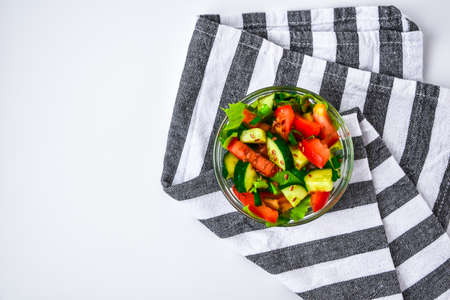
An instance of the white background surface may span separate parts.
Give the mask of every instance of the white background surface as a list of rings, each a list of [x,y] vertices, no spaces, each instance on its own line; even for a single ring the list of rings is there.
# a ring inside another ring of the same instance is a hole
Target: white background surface
[[[256,266],[230,251],[226,244],[189,216],[160,189],[160,175],[170,117],[196,14],[246,12],[273,9],[303,9],[317,7],[381,4],[395,4],[423,29],[425,36],[425,81],[450,87],[450,22],[448,1],[319,1],[272,1],[268,0],[198,1],[167,0],[163,1],[2,1],[0,5],[0,299],[299,299],[282,285]]]

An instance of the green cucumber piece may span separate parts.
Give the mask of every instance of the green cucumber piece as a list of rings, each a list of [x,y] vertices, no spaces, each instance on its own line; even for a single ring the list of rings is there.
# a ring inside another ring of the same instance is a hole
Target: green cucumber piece
[[[274,104],[275,94],[276,93],[273,93],[269,95],[263,97],[258,100],[258,104],[257,108],[258,114],[264,117],[268,115],[272,112]]]
[[[295,168],[293,168],[292,170],[291,168],[291,173],[299,180],[301,185],[305,186],[304,178],[308,172],[307,173],[306,168],[299,170]]]
[[[239,159],[231,153],[229,152],[227,152],[224,157],[224,163],[223,161],[224,166],[222,170],[223,171],[223,175],[226,179],[233,178],[236,165],[238,163]]]
[[[255,101],[248,105],[248,106],[252,112],[254,112],[258,109],[257,108],[259,101],[257,100]]]
[[[289,147],[293,157],[294,166],[299,170],[306,166],[309,162],[309,161],[300,150],[298,146],[291,146]]]
[[[333,187],[332,174],[332,169],[318,169],[310,172],[304,178],[307,189],[311,192],[318,191],[322,191],[327,192],[331,191]]]
[[[258,176],[258,175],[249,162],[238,161],[235,168],[233,180],[237,190],[239,193],[247,192],[252,188],[253,184],[253,182],[257,180]]]
[[[308,193],[304,187],[300,185],[292,185],[287,187],[286,187],[280,191],[283,193],[283,194],[293,207],[297,206],[300,202],[302,200],[308,195]]]
[[[266,143],[266,134],[264,130],[260,128],[251,128],[253,129],[243,130],[240,136],[240,140],[245,143]]]
[[[330,158],[334,157],[335,156],[339,156],[340,153],[342,156],[343,146],[340,140],[339,140],[335,143],[329,148],[330,152]]]
[[[269,159],[273,162],[283,170],[287,170],[292,169],[294,164],[292,154],[287,144],[282,138],[275,136],[275,137],[267,139],[267,147]]]
[[[272,181],[277,182],[280,189],[284,188],[284,187],[296,184],[301,184],[302,180],[295,175],[294,172],[290,172],[295,170],[296,169],[291,169],[291,171],[285,171],[281,171],[277,173],[272,177],[269,179]]]

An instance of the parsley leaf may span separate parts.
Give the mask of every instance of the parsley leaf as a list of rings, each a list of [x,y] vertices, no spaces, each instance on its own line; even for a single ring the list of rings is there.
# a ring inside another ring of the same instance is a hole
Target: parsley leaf
[[[220,138],[223,147],[227,148],[224,144],[228,139],[229,144],[229,137],[239,130],[241,126],[244,119],[244,109],[248,106],[241,102],[235,103],[229,104],[229,108],[223,110],[226,114],[228,118],[228,122],[222,130]]]
[[[257,189],[267,189],[269,186],[266,180],[261,177],[259,177],[255,182],[254,180],[253,185],[250,191],[253,193],[256,193],[257,191]]]
[[[246,104],[245,104],[241,102],[237,102],[239,103],[235,103],[229,104],[229,108],[223,110],[226,114],[229,120],[228,124],[226,125],[224,129],[228,129],[229,130],[238,128],[244,119],[244,109],[246,108]]]
[[[290,218],[294,220],[294,221],[298,221],[301,219],[303,219],[308,210],[310,206],[310,198],[308,195],[308,197],[304,199],[295,207],[291,209],[290,214]]]

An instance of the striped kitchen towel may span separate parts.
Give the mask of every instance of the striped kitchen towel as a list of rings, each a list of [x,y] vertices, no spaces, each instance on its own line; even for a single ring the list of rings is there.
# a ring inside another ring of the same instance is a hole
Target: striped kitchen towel
[[[417,26],[393,6],[319,9],[273,13],[249,13],[233,16],[206,15],[199,17],[190,43],[171,122],[161,182],[165,191],[180,202],[182,209],[188,210],[213,232],[233,245],[237,251],[271,274],[304,299],[369,299],[387,297],[394,299],[448,299],[450,295],[450,241],[447,232],[450,213],[450,169],[449,164],[450,142],[449,127],[450,103],[448,89],[414,80],[422,80],[422,35]],[[290,228],[266,228],[235,211],[220,192],[212,168],[212,144],[215,132],[224,115],[220,109],[257,89],[273,85],[289,85],[302,87],[317,92],[341,111],[350,130],[355,148],[355,166],[348,190],[332,211],[311,223]]]

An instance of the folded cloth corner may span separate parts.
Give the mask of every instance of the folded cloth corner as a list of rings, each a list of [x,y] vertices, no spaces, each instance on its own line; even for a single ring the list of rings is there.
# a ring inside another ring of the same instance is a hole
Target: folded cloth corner
[[[445,299],[450,297],[450,242],[447,231],[450,215],[450,136],[448,132],[450,109],[448,89],[414,80],[422,80],[422,33],[417,26],[393,6],[316,9],[278,12],[246,13],[239,15],[205,15],[198,18],[189,47],[171,122],[161,182],[165,191],[180,202],[181,208],[189,211],[218,236],[232,244],[238,252],[280,280],[290,289],[304,299],[372,299],[384,297],[395,299]],[[236,212],[221,193],[212,170],[212,146],[214,135],[224,115],[219,108],[243,98],[246,94],[260,88],[273,85],[280,86],[299,86],[320,94],[341,112],[351,133],[355,151],[354,171],[348,189],[333,210],[311,223],[289,228],[267,228]]]

